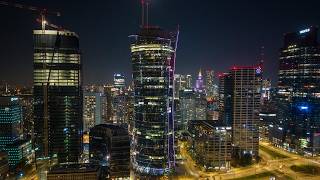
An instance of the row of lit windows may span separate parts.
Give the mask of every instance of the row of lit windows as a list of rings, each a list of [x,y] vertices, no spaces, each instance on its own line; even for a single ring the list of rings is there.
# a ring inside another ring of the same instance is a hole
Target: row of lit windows
[[[78,54],[69,54],[55,53],[53,60],[52,58],[53,54],[51,53],[34,53],[34,62],[37,63],[43,63],[45,59],[45,63],[72,63],[79,64],[80,62],[80,55]]]

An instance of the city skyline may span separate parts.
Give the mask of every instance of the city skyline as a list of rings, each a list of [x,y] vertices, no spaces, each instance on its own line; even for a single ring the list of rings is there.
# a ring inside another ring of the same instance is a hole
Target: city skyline
[[[27,4],[19,0],[0,0],[0,14],[12,14],[5,23],[4,28],[0,28],[1,48],[0,59],[4,59],[0,73],[0,179],[39,180],[77,179],[82,180],[124,179],[209,179],[320,179],[320,44],[317,8],[320,3],[312,0],[298,3],[287,0],[280,2],[274,0],[257,2],[247,0],[215,2],[207,0],[200,3],[178,0],[132,0],[97,2],[50,0],[38,2],[32,0]]]
[[[278,51],[281,46],[281,38],[283,33],[297,31],[318,23],[319,14],[316,13],[316,8],[319,2],[313,0],[300,4],[298,9],[295,3],[287,1],[278,2],[274,1],[244,3],[247,1],[237,2],[218,2],[204,1],[203,3],[189,2],[179,0],[173,1],[163,0],[161,1],[153,1],[150,10],[150,24],[157,25],[170,29],[180,28],[180,38],[181,44],[177,53],[177,73],[184,74],[191,74],[195,77],[197,71],[193,69],[197,61],[196,68],[211,68],[217,72],[221,69],[226,69],[236,64],[247,64],[252,65],[259,61],[261,52],[261,46],[264,46],[265,72],[264,76],[272,79],[272,83],[276,84],[278,63]],[[101,84],[112,81],[112,74],[122,71],[127,78],[131,80],[130,51],[128,47],[129,42],[127,37],[137,30],[140,24],[140,14],[141,8],[138,0],[130,1],[113,1],[100,3],[93,3],[77,2],[77,6],[73,7],[74,1],[62,1],[58,2],[49,0],[40,2],[28,1],[28,4],[43,7],[51,7],[47,9],[61,11],[62,17],[48,17],[49,21],[76,32],[81,38],[81,46],[84,64],[84,84],[95,83]],[[4,51],[1,56],[4,67],[10,67],[18,63],[17,70],[19,74],[7,68],[0,72],[1,79],[11,84],[20,84],[31,85],[32,81],[32,54],[32,39],[31,30],[41,28],[35,20],[38,14],[19,9],[1,7],[1,16],[4,28],[0,30],[3,41],[0,46]]]

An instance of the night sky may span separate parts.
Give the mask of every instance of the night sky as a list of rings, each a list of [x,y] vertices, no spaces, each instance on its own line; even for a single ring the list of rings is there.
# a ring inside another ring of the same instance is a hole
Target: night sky
[[[277,81],[278,51],[282,44],[282,37],[285,32],[298,31],[312,25],[320,25],[320,0],[314,0],[201,0],[153,0],[152,6],[150,10],[150,24],[157,25],[169,30],[175,30],[178,25],[180,26],[180,36],[177,54],[177,73],[182,73],[196,74],[199,68],[211,68],[217,72],[227,71],[232,65],[251,65],[258,62],[261,46],[265,46],[265,77]],[[128,36],[135,33],[139,30],[141,9],[138,0],[29,0],[14,1],[16,2],[42,7],[52,10],[61,11],[62,17],[48,17],[49,21],[79,34],[84,71],[84,80],[85,84],[110,82],[115,72],[123,73],[131,80],[131,67]],[[39,27],[35,20],[38,15],[30,11],[0,6],[0,57],[1,61],[0,78],[1,82],[5,81],[11,84],[17,84],[32,85],[32,69],[33,53],[32,30]]]

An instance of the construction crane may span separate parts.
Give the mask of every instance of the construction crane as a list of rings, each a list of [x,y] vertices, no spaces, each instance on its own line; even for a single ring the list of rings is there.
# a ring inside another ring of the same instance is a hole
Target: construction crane
[[[46,19],[46,15],[53,15],[59,17],[61,16],[61,12],[49,11],[45,8],[40,8],[32,6],[22,4],[18,3],[14,3],[10,1],[0,1],[0,5],[4,6],[8,6],[10,7],[24,9],[28,10],[33,11],[39,14],[40,16],[42,28],[42,30],[45,30],[45,27],[48,23]]]
[[[52,63],[54,58],[55,53],[59,50],[60,46],[60,36],[59,31],[65,30],[59,26],[50,23],[46,20],[46,16],[49,15],[53,15],[58,17],[62,16],[60,12],[50,11],[44,8],[40,8],[23,4],[10,2],[8,1],[4,1],[0,0],[0,6],[7,6],[15,8],[23,9],[32,11],[37,13],[40,17],[35,20],[41,24],[42,34],[44,35],[46,30],[46,26],[50,27],[57,30],[57,34],[55,44],[53,49],[51,61],[50,63]],[[44,156],[47,157],[49,156],[48,135],[48,122],[49,118],[48,109],[48,88],[50,84],[51,67],[49,66],[47,64],[46,59],[46,54],[44,51],[43,56],[43,69],[46,70],[48,66],[49,69],[47,81],[46,83],[43,83],[43,97],[44,115],[43,113],[44,123],[43,133],[44,135]],[[31,138],[34,140],[34,137]]]

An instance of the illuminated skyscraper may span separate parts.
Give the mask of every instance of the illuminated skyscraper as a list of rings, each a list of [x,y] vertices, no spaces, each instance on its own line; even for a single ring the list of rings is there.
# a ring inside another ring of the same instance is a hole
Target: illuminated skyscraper
[[[44,32],[41,30],[33,30],[34,40],[34,114],[36,151],[37,157],[57,157],[60,162],[78,162],[78,157],[81,151],[82,123],[83,98],[82,87],[82,74],[81,53],[79,47],[79,36],[73,32],[65,31],[47,30]]]
[[[271,97],[271,80],[269,79],[264,79],[262,82],[262,98],[261,96],[262,103],[270,101]]]
[[[13,144],[22,137],[22,123],[23,119],[22,114],[22,109],[21,105],[20,105],[17,97],[13,96],[0,96],[0,152],[6,145]]]
[[[221,73],[223,74],[219,74],[219,120],[223,121],[226,125],[231,126],[232,126],[233,120],[233,114],[232,116],[233,108],[233,99],[232,94],[233,96],[233,90],[232,77],[230,73]]]
[[[95,92],[84,92],[84,100],[83,105],[84,109],[83,110],[83,130],[89,132],[90,129],[96,125],[103,123],[102,117],[103,113],[103,105],[104,105],[106,100],[105,96],[101,93]]]
[[[198,92],[203,92],[203,94],[205,90],[204,87],[204,82],[201,69],[199,71],[198,77],[196,81],[196,85],[195,90]]]
[[[175,87],[175,97],[178,98],[179,98],[179,96],[180,92],[187,88],[187,80],[185,75],[177,74],[174,75]]]
[[[125,77],[121,74],[118,73],[114,74],[114,82],[112,90],[112,98],[113,118],[113,123],[118,124],[128,123],[127,122],[126,116],[127,104],[127,98],[125,92]]]
[[[232,80],[231,92],[232,104],[232,117],[233,143],[235,150],[235,155],[241,160],[245,162],[248,160],[255,159],[258,157],[259,152],[259,118],[260,104],[262,76],[261,68],[258,66],[250,66],[248,67],[233,67],[230,72]],[[227,89],[227,86],[223,87]]]
[[[196,111],[195,96],[195,92],[191,89],[186,89],[180,93],[180,107],[181,115],[182,129],[186,130],[187,129],[187,125],[189,121],[197,119],[195,117]]]
[[[284,39],[284,44],[280,51],[278,91],[278,99],[279,119],[278,123],[283,129],[285,136],[283,136],[283,146],[288,149],[297,151],[301,153],[309,153],[316,154],[320,152],[320,71],[320,51],[318,39],[318,28],[314,27],[312,27],[299,31],[285,34]]]
[[[207,101],[205,93],[200,91],[196,91],[195,94],[195,119],[193,120],[206,120],[207,118]]]
[[[206,86],[206,92],[207,96],[208,96],[212,97],[214,94],[214,71],[210,69],[206,70],[206,78],[205,76],[206,80],[205,79]]]
[[[186,75],[186,88],[188,89],[192,89],[193,85],[192,80],[193,82],[192,76],[190,75]]]
[[[174,93],[173,86],[174,80],[175,60],[176,46],[178,33],[174,33],[168,32],[156,27],[145,27],[136,35],[132,35],[131,51],[131,55],[133,67],[133,76],[135,95],[135,101],[134,110],[135,118],[134,141],[134,160],[133,165],[135,170],[139,172],[151,175],[159,175],[168,173],[175,167],[174,136],[174,125],[173,112],[174,104],[173,97]]]
[[[123,90],[124,92],[125,86],[125,79],[124,75],[117,73],[115,74],[114,75],[114,86],[119,92],[116,93],[122,94]]]
[[[27,163],[22,161],[29,161],[32,155],[31,151],[32,149],[31,140],[23,137],[22,122],[23,124],[23,116],[22,107],[19,102],[19,98],[14,96],[0,96],[0,152],[3,151],[7,153],[9,160],[9,164],[11,168],[15,168],[18,163],[24,164]]]

